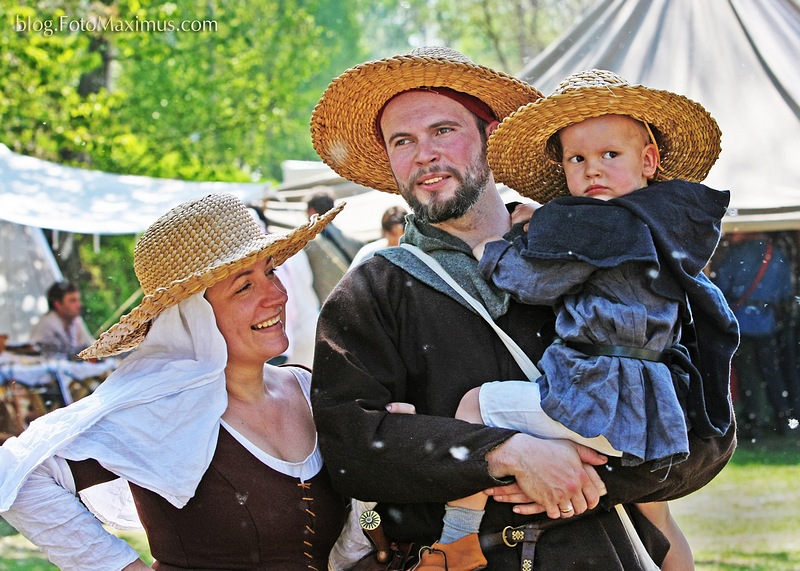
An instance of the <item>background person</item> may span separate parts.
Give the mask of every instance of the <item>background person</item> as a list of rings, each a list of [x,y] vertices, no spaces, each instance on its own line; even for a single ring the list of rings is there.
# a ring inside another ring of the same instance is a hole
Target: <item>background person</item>
[[[620,471],[617,459],[608,459],[611,470],[592,468],[605,460],[587,448],[561,440],[543,440],[511,430],[471,424],[452,418],[464,393],[488,380],[522,378],[523,372],[497,333],[418,258],[401,247],[382,251],[349,272],[323,305],[318,326],[312,392],[320,443],[336,488],[364,501],[377,501],[386,535],[400,542],[432,543],[440,536],[445,502],[485,490],[491,497],[479,530],[490,569],[517,569],[536,544],[536,567],[542,569],[643,569],[617,514],[609,510],[614,504],[672,499],[700,488],[719,472],[733,453],[736,435],[729,430],[723,438],[705,440],[690,432],[690,459],[673,467],[673,477],[668,483],[642,466]],[[310,125],[316,151],[338,174],[359,184],[402,195],[412,208],[401,244],[413,244],[436,259],[461,287],[483,304],[492,319],[534,360],[541,358],[552,323],[551,308],[522,304],[483,279],[471,249],[490,236],[521,237],[521,228],[512,229],[510,211],[503,202],[486,161],[486,141],[500,119],[542,96],[530,85],[480,65],[448,48],[421,48],[410,53],[356,66],[332,81],[317,105]],[[654,560],[660,561],[669,547],[663,535],[632,507],[629,512]],[[512,506],[532,499],[551,517],[514,513]],[[417,415],[390,414],[386,407],[392,400],[414,404]],[[459,551],[447,560],[451,568],[486,563],[460,559]],[[605,491],[601,506],[580,518],[571,517],[596,507]],[[520,534],[515,548],[505,533]]]
[[[309,401],[310,372],[303,367],[276,367],[265,363],[286,350],[285,311],[287,295],[274,269],[298,251],[338,214],[340,207],[284,235],[264,234],[244,205],[232,195],[214,194],[178,205],[154,223],[138,240],[133,264],[145,295],[143,301],[80,356],[86,358],[107,356],[136,348],[92,395],[38,419],[24,433],[0,446],[0,514],[64,570],[150,569],[127,543],[106,531],[83,503],[90,505],[106,521],[129,524],[137,518],[121,509],[130,494],[146,531],[157,570],[181,569],[325,569],[331,548],[343,527],[345,501],[332,489],[319,452]],[[80,500],[76,493],[102,482],[115,483],[116,496],[87,489]]]
[[[733,232],[728,237],[728,246],[724,251],[716,269],[715,282],[724,294],[737,318],[741,332],[741,343],[733,359],[739,384],[740,430],[743,437],[748,439],[761,436],[766,431],[788,434],[790,421],[799,411],[792,411],[791,394],[780,348],[781,321],[793,302],[792,263],[782,249],[767,233],[745,233]]]
[[[405,229],[405,217],[407,212],[403,207],[397,206],[391,206],[383,214],[381,218],[381,227],[382,237],[363,246],[358,252],[354,258],[350,266],[351,269],[366,259],[371,257],[379,250],[389,247],[394,247],[398,246]]]
[[[329,225],[325,232],[321,233],[305,247],[314,276],[313,286],[319,300],[323,302],[348,269],[354,257],[364,243],[348,236],[337,227]],[[306,195],[307,213],[309,217],[329,211],[334,205],[334,197],[330,190],[325,187],[315,187]]]
[[[347,263],[350,264],[360,248],[363,246],[363,242],[347,235],[339,228],[334,224],[329,224],[320,234],[332,244]],[[317,189],[310,192],[306,199],[307,207],[307,214],[309,218],[315,214],[320,215],[325,213],[333,209],[335,202],[332,192],[326,189],[321,190]]]
[[[80,291],[76,285],[67,281],[60,281],[55,283],[47,290],[48,310],[33,327],[30,334],[30,342],[38,345],[42,353],[63,355],[69,358],[75,358],[78,353],[92,344],[94,340],[81,316],[82,304]]]

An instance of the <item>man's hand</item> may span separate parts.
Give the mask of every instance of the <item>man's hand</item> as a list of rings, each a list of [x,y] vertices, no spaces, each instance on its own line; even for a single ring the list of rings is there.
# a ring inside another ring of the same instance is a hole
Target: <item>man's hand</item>
[[[564,440],[544,440],[520,433],[514,435],[487,455],[490,474],[497,478],[513,476],[517,482],[513,485],[495,488],[485,491],[499,501],[510,502],[518,504],[533,502],[533,504],[515,506],[515,512],[526,514],[546,512],[553,519],[579,514],[596,506],[601,495],[606,493],[605,486],[593,466],[601,465],[608,461],[605,457],[587,447]]]

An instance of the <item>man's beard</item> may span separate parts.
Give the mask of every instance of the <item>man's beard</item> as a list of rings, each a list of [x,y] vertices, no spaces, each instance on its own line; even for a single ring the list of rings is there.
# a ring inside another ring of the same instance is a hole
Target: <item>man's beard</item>
[[[431,170],[438,172],[444,170],[460,183],[453,197],[444,201],[436,200],[436,196],[431,197],[435,199],[430,203],[424,204],[418,200],[413,191],[413,184],[398,184],[400,193],[411,208],[418,222],[430,224],[436,224],[463,217],[477,201],[488,183],[490,171],[485,161],[478,159],[469,166],[463,174],[452,167],[445,168],[437,167]],[[417,179],[421,173],[412,178]]]

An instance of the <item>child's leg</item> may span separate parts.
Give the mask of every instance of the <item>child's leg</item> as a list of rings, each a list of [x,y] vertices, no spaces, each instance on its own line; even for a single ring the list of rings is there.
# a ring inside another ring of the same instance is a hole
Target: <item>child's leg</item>
[[[473,571],[486,568],[487,562],[482,552],[478,538],[478,533],[483,516],[486,502],[488,497],[481,492],[468,497],[448,502],[445,507],[441,538],[431,546],[421,550],[419,563],[412,568],[416,571]],[[478,397],[479,389],[473,389],[463,397],[455,418],[482,425]]]
[[[477,533],[488,497],[480,492],[468,497],[449,502],[446,507],[445,522],[441,543],[452,543],[471,533]],[[482,424],[479,401],[479,387],[470,391],[463,397],[456,414],[456,418],[477,424]],[[414,406],[408,403],[398,402],[392,402],[385,407],[390,413],[416,414]]]
[[[447,502],[443,530],[440,543],[452,543],[472,533],[477,533],[481,522],[488,497],[482,491],[468,497]],[[479,403],[479,387],[469,391],[462,399],[457,410],[455,418],[482,425]]]
[[[661,566],[662,571],[683,571],[695,569],[691,548],[685,536],[672,516],[667,502],[654,502],[650,503],[636,504],[641,513],[646,517],[666,536],[670,543],[670,548]]]

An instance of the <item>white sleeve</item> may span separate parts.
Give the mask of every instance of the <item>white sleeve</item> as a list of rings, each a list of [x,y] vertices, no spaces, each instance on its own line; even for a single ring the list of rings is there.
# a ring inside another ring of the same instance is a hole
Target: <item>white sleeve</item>
[[[45,553],[51,562],[63,570],[100,571],[119,570],[138,559],[139,555],[130,545],[107,531],[98,520],[89,512],[76,495],[74,480],[66,460],[59,457],[52,457],[35,469],[20,490],[16,499],[10,509],[0,515]]]

